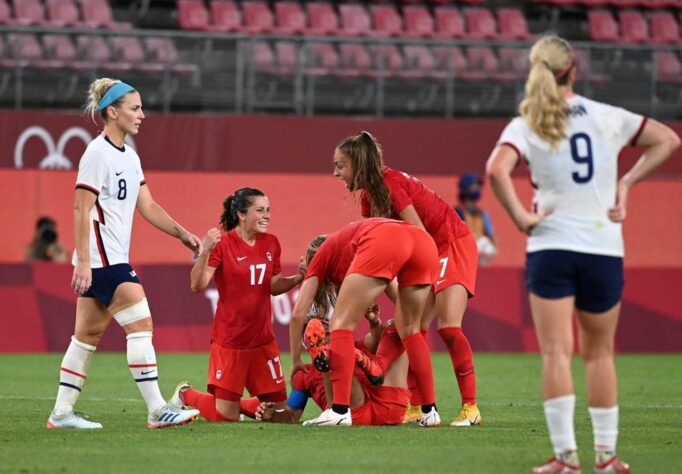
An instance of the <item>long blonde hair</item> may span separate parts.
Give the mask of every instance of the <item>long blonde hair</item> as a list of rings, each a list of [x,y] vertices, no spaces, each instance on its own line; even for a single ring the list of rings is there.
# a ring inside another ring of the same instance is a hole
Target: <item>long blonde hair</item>
[[[109,78],[97,78],[90,85],[88,93],[88,96],[85,107],[85,113],[90,116],[93,121],[95,121],[95,115],[99,112],[101,119],[105,124],[107,120],[106,109],[101,111],[97,108],[99,103],[109,89],[116,84],[121,82],[120,80]],[[120,100],[111,105],[117,105]]]
[[[328,318],[330,312],[336,303],[336,292],[328,280],[319,281],[319,287],[314,299],[313,304],[309,314],[322,319]],[[308,267],[321,246],[327,240],[327,235],[321,235],[312,240],[306,252],[306,268]]]
[[[566,138],[566,130],[568,117],[567,110],[568,106],[564,98],[559,92],[559,86],[568,84],[570,70],[574,67],[572,49],[568,42],[557,36],[551,35],[543,37],[535,43],[531,49],[529,56],[531,67],[525,87],[525,95],[519,106],[519,112],[536,134],[548,142],[555,148],[562,139]]]

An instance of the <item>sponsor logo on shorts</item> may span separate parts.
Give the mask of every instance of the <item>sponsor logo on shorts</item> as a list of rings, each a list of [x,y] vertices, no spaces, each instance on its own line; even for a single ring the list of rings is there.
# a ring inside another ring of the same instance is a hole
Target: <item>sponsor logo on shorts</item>
[[[282,378],[278,379],[277,378],[276,383],[279,384],[284,382],[284,379]]]
[[[436,283],[436,285],[439,285],[445,282],[447,280],[445,279],[441,279],[443,280],[438,280]]]
[[[130,277],[135,277],[137,276],[135,271],[133,270],[130,272],[128,273],[132,276]]]
[[[223,370],[219,369],[217,370],[215,375],[217,380],[220,380],[222,376],[222,371]]]

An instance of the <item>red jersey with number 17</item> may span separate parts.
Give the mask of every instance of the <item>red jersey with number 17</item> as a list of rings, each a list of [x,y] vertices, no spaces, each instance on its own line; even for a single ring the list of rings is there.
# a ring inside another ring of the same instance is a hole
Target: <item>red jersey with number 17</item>
[[[229,348],[251,348],[264,345],[274,340],[274,332],[272,327],[271,290],[271,278],[281,272],[280,258],[281,248],[277,238],[270,234],[258,234],[254,245],[250,246],[239,237],[234,229],[222,234],[220,241],[209,257],[208,266],[215,268],[214,278],[219,294],[219,299],[211,334],[212,341]]]

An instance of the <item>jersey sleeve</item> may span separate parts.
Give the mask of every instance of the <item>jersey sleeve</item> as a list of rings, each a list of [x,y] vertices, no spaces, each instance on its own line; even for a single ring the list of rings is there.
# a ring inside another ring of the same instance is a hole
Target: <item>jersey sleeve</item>
[[[646,118],[641,115],[634,113],[622,108],[605,104],[601,104],[604,108],[600,122],[603,126],[607,128],[607,136],[614,140],[614,144],[620,149],[628,145],[634,146],[646,122]]]
[[[277,275],[281,273],[281,246],[277,238],[273,236],[273,269],[272,276]]]
[[[89,149],[87,149],[80,161],[76,184],[76,188],[86,189],[98,195],[107,182],[108,176],[108,168],[105,158],[94,152]]]
[[[325,280],[328,272],[328,268],[330,264],[330,260],[332,252],[333,242],[329,237],[320,247],[310,263],[306,272],[305,279],[315,276],[321,281]]]
[[[529,154],[529,148],[526,136],[524,123],[522,118],[517,117],[508,124],[503,131],[496,145],[507,145],[514,149],[519,156],[519,158],[527,157]]]
[[[407,187],[409,178],[399,172],[393,172],[395,173],[385,174],[384,181],[388,189],[393,209],[396,214],[398,214],[408,206],[413,203],[406,188]]]
[[[139,178],[140,184],[141,186],[147,183],[146,182],[146,181],[139,156],[137,156],[137,165]]]
[[[221,240],[216,246],[209,256],[208,266],[215,268],[217,268],[220,266],[223,259],[223,245],[221,244],[222,240],[226,238],[226,236],[224,233]]]

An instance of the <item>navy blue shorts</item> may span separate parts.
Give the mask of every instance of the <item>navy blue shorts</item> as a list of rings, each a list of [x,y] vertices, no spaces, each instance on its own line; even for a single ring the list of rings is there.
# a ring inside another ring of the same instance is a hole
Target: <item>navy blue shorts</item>
[[[118,286],[122,283],[129,282],[140,284],[141,283],[131,266],[126,263],[122,263],[100,268],[92,269],[92,286],[81,296],[95,298],[108,307]]]
[[[623,271],[623,259],[619,257],[606,256],[563,250],[545,250],[527,253],[525,280],[528,290],[532,293],[543,298],[554,299],[570,296],[575,296],[575,305],[577,309],[589,312],[599,313],[607,311],[620,301],[624,284]]]

